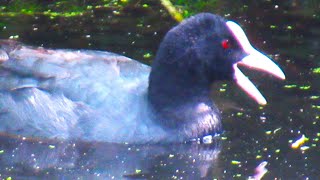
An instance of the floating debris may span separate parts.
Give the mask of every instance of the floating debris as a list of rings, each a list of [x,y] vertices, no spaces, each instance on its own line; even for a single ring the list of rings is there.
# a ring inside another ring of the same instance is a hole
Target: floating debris
[[[318,68],[314,68],[312,72],[315,74],[320,74],[320,67],[316,67]]]
[[[270,28],[273,29],[277,28],[277,26],[275,25],[270,25]]]
[[[266,131],[265,134],[268,135],[272,134],[272,131],[268,130],[270,131]]]
[[[301,138],[300,138],[293,143],[291,145],[292,148],[295,149],[299,148],[301,146],[307,141],[308,141],[308,137],[307,139],[305,135],[302,135]]]
[[[260,163],[255,169],[255,173],[254,175],[249,177],[248,179],[251,180],[259,180],[269,171],[265,168],[268,163],[266,162],[268,161],[264,161]]]
[[[311,88],[311,86],[309,85],[305,85],[307,86],[300,86],[299,89],[303,90],[307,90]]]
[[[290,85],[285,85],[284,88],[289,89],[296,88],[298,86],[294,84],[288,84]]]
[[[222,138],[221,136],[221,140],[227,140],[228,138],[223,136]]]
[[[274,130],[273,133],[275,134],[283,128],[278,128]]]
[[[311,147],[307,146],[302,146],[301,145],[300,150],[305,151],[309,149]]]
[[[8,38],[11,39],[18,39],[19,37],[19,35],[12,35]]]
[[[147,4],[143,4],[142,7],[144,8],[148,8],[150,6]]]
[[[148,58],[152,57],[152,54],[151,53],[147,53],[143,55],[143,58]]]
[[[143,171],[139,169],[136,169],[135,172],[137,174],[141,173]]]
[[[237,165],[241,164],[241,162],[236,160],[232,160],[231,163],[233,165]]]
[[[317,96],[313,95],[315,96],[310,96],[310,99],[315,100],[315,99],[319,99],[320,96]]]
[[[238,116],[242,116],[244,114],[241,112],[237,112],[236,116],[237,115]]]
[[[320,105],[312,105],[311,107],[314,109],[320,109]]]

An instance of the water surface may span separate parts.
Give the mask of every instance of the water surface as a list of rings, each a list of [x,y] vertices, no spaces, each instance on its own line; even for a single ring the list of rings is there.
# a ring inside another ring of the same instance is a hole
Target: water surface
[[[290,1],[279,3],[264,1],[259,3],[248,1],[227,2],[217,1],[216,8],[206,10],[236,21],[243,27],[253,45],[273,58],[285,72],[287,79],[283,82],[263,73],[244,69],[245,74],[257,85],[268,101],[268,106],[260,107],[231,82],[222,82],[214,85],[213,97],[223,113],[224,134],[210,145],[193,143],[186,144],[142,146],[70,142],[54,142],[32,141],[12,137],[0,136],[0,177],[18,179],[24,178],[75,179],[118,179],[122,178],[135,179],[198,179],[202,178],[213,179],[244,179],[254,174],[254,168],[264,161],[268,161],[266,179],[316,179],[320,177],[319,169],[320,107],[320,75],[316,68],[320,66],[320,2],[312,0],[307,1]],[[91,49],[112,51],[138,60],[146,64],[150,64],[165,33],[176,23],[157,2],[146,7],[139,6],[127,8],[119,13],[111,8],[97,8],[82,15],[73,17],[52,17],[40,14],[30,15],[21,14],[12,16],[6,15],[0,16],[0,39],[14,38],[26,44],[51,48]],[[295,149],[290,146],[304,134],[309,139],[300,147]]]

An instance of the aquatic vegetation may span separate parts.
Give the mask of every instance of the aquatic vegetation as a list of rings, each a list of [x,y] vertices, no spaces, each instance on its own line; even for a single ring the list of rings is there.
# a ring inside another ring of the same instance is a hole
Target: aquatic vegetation
[[[183,15],[184,17],[188,17],[198,12],[207,11],[213,10],[217,5],[218,0],[195,0],[191,1],[181,0],[172,0],[172,3],[177,6],[181,8],[183,11]]]
[[[49,2],[44,1],[40,2],[36,0],[31,0],[27,1],[23,0],[13,0],[6,3],[0,3],[0,16],[17,16],[22,14],[25,15],[45,15],[51,18],[60,17],[67,17],[80,16],[86,13],[90,13],[91,9],[108,8],[117,8],[119,9],[127,4],[129,0],[105,0],[99,1],[95,3],[90,3],[85,1],[69,0],[64,0]]]
[[[177,0],[160,0],[156,1],[146,0],[111,0],[89,1],[66,0],[52,1],[43,1],[31,0],[27,1],[23,0],[11,0],[6,3],[0,2],[0,16],[16,16],[22,14],[27,15],[31,15],[42,14],[48,16],[52,18],[58,17],[67,17],[80,16],[86,13],[90,13],[92,10],[104,8],[112,8],[121,15],[121,10],[128,6],[147,8],[151,6],[156,4],[157,6],[161,4],[172,17],[174,19],[179,22],[185,18],[202,11],[209,11],[216,7],[218,0],[193,1]]]
[[[36,0],[31,0],[27,1],[23,0],[13,0],[15,1],[10,1],[7,6],[3,6],[5,11],[14,12],[18,13],[31,14],[35,12],[38,12],[43,10],[41,6],[41,5],[38,4]]]

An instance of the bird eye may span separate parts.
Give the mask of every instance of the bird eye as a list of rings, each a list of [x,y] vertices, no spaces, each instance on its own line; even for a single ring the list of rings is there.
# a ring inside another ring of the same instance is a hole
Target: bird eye
[[[226,49],[230,48],[230,43],[228,39],[224,39],[226,40],[223,40],[221,44],[224,49]]]

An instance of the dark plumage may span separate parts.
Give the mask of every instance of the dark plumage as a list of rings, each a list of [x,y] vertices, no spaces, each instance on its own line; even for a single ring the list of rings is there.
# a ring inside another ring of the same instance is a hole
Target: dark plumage
[[[43,138],[76,139],[88,141],[100,141],[120,143],[126,142],[133,143],[147,143],[184,141],[213,134],[219,130],[221,121],[218,110],[210,98],[210,87],[213,82],[220,80],[236,80],[239,85],[261,104],[265,103],[264,98],[243,75],[236,65],[240,63],[265,70],[279,77],[284,78],[282,71],[267,58],[251,47],[246,41],[241,39],[241,27],[219,16],[207,13],[202,13],[188,19],[169,31],[160,46],[150,72],[150,67],[123,56],[107,52],[84,50],[56,50],[28,47],[15,42],[4,40],[0,42],[0,132],[31,137]],[[252,58],[264,59],[258,63],[253,63]]]

